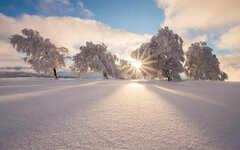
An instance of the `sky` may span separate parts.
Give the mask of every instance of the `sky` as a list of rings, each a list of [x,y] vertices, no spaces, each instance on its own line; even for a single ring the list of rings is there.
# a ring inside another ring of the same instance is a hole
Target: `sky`
[[[64,46],[70,50],[70,56],[79,52],[79,47],[85,45],[86,41],[91,41],[95,43],[104,43],[108,46],[108,50],[116,54],[121,58],[125,58],[129,56],[130,52],[138,48],[141,44],[149,41],[153,35],[157,33],[162,27],[167,26],[181,37],[184,42],[183,48],[186,52],[191,43],[202,41],[206,41],[218,58],[220,62],[221,69],[228,74],[230,81],[240,81],[240,0],[197,0],[195,1],[189,0],[100,0],[9,0],[0,1],[0,67],[13,67],[20,66],[24,67],[29,66],[23,62],[21,55],[16,52],[9,43],[9,37],[14,34],[21,34],[22,28],[31,28],[39,31],[43,37],[50,38],[53,43],[58,46]]]

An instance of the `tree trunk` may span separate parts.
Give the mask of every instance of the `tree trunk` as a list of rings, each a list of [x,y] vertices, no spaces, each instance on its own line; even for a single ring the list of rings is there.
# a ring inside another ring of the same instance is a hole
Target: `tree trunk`
[[[166,75],[168,79],[168,81],[171,81],[172,79],[169,74],[169,71],[168,70],[164,70]]]
[[[103,71],[102,74],[103,75],[104,79],[108,79],[107,73]]]
[[[53,71],[55,79],[58,80],[58,78],[57,73],[55,68],[53,68]]]
[[[168,81],[169,81],[173,80],[168,76],[167,75]]]

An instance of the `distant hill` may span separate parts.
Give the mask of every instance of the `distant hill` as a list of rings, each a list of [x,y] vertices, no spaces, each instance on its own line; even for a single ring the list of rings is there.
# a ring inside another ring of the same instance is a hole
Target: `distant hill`
[[[48,78],[53,78],[52,76],[43,74],[34,73],[19,71],[0,71],[0,78],[12,78],[27,77],[31,77]],[[58,71],[58,77],[61,78],[77,78],[77,74],[72,74],[71,72],[67,71]],[[101,79],[103,78],[101,74],[99,73],[87,73],[86,76],[83,77],[83,79]]]
[[[52,76],[48,75],[35,73],[25,72],[21,72],[17,71],[13,72],[0,71],[0,78],[11,78],[26,77],[32,77],[47,78],[53,78]],[[60,73],[58,77],[61,78],[77,78],[77,76],[69,75],[65,75],[62,73],[61,75]]]
[[[16,72],[10,72],[0,71],[0,78],[9,78],[24,77],[39,77],[48,78],[52,78],[51,76],[47,75],[34,73],[24,72],[14,71]]]
[[[14,67],[0,67],[0,70],[18,70],[27,69],[31,69],[31,67],[25,67],[18,66]]]

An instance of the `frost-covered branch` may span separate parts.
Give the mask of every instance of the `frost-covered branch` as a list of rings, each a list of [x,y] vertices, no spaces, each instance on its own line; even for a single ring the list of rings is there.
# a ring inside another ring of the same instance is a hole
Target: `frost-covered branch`
[[[147,75],[152,77],[150,78],[154,78],[158,77],[159,79],[166,78],[170,81],[180,81],[181,79],[179,74],[184,71],[183,65],[182,65],[184,61],[184,52],[182,48],[183,41],[180,37],[167,27],[165,27],[158,31],[158,33],[152,37],[151,41],[147,43],[142,44],[139,49],[138,49],[132,53],[132,56],[136,57],[140,57],[140,61],[144,61],[143,64],[143,69],[145,63],[145,68],[143,72],[144,77],[145,76]]]
[[[54,75],[54,76],[57,80],[57,76],[56,69],[60,68],[65,67],[65,54],[68,53],[68,49],[64,47],[57,47],[49,41],[51,40],[49,39],[44,39],[40,34],[38,31],[30,29],[23,29],[22,32],[23,35],[20,35],[16,34],[11,36],[10,38],[10,42],[17,51],[19,53],[25,54],[26,56],[24,59],[25,62],[31,65],[34,70],[38,72],[38,73],[43,72],[46,74]]]
[[[74,72],[78,72],[79,73],[78,76],[80,78],[86,74],[89,71],[99,72],[102,73],[104,78],[107,79],[108,77],[108,75],[114,77],[114,78],[118,78],[117,67],[115,63],[118,59],[116,55],[113,55],[109,52],[107,52],[107,46],[103,44],[95,44],[91,42],[86,42],[86,46],[81,46],[80,49],[82,51],[74,56],[73,57],[74,64],[69,68]]]
[[[223,81],[223,80],[227,79],[227,74],[221,71],[220,72],[219,64],[220,64],[216,56],[217,55],[212,54],[212,50],[213,51],[210,47],[208,47],[206,42],[199,42],[191,45],[186,53],[186,57],[187,59],[185,65],[185,72],[188,79],[193,79],[197,80],[201,79],[202,80],[219,80]]]

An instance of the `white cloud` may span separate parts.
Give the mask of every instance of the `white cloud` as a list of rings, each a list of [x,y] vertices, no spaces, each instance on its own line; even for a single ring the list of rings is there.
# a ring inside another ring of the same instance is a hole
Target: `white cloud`
[[[66,5],[70,4],[70,1],[68,0],[42,0],[48,3],[62,3]]]
[[[184,39],[183,48],[184,51],[187,51],[189,47],[190,47],[192,43],[203,41],[203,42],[207,41],[207,35],[205,34],[203,35],[201,35],[196,37],[192,39],[188,39],[186,38]]]
[[[173,29],[177,32],[181,34],[185,34],[191,30],[203,33],[211,31],[219,32],[224,29],[228,28],[240,23],[240,0],[201,0],[202,1],[196,0],[156,0],[159,7],[164,9],[165,19],[163,25],[168,26]]]
[[[87,9],[83,9],[83,12],[89,17],[95,16],[94,15],[91,11]]]
[[[236,26],[232,28],[227,32],[222,35],[216,43],[218,49],[228,49],[232,51],[230,52],[236,53],[240,53],[240,25],[239,25],[237,26]]]
[[[89,18],[90,17],[94,16],[94,13],[91,11],[85,8],[84,9],[84,5],[83,2],[79,1],[77,4],[81,9],[85,15],[86,14]]]
[[[36,8],[41,14],[46,15],[56,16],[63,15],[69,15],[74,13],[76,15],[82,15],[82,14],[86,17],[90,18],[90,17],[94,16],[94,13],[88,9],[85,8],[83,2],[79,1],[75,3],[72,3],[68,0],[40,0],[36,6]]]
[[[57,0],[57,1],[67,5],[71,3],[70,2],[69,0]]]
[[[41,14],[46,15],[63,15],[74,11],[75,9],[73,4],[68,0],[39,0],[36,6],[36,8]]]
[[[234,55],[230,55],[222,56],[217,56],[220,62],[220,66],[221,70],[227,73],[229,78],[228,80],[231,81],[240,81],[240,55],[238,54]]]
[[[131,53],[129,52],[139,47],[143,43],[149,41],[152,35],[147,35],[149,34],[142,35],[130,33],[123,30],[114,29],[100,22],[93,20],[86,20],[78,18],[70,17],[50,17],[36,16],[24,15],[20,18],[16,18],[8,17],[0,13],[0,42],[6,44],[4,45],[9,45],[9,47],[2,49],[2,44],[0,46],[2,52],[7,53],[11,51],[12,55],[14,52],[16,54],[15,50],[11,48],[8,39],[11,35],[15,34],[19,34],[23,28],[30,28],[38,30],[44,38],[50,38],[52,42],[58,46],[62,46],[66,47],[70,50],[72,55],[79,52],[78,47],[84,45],[86,41],[92,41],[95,43],[104,43],[108,45],[108,49],[117,54],[121,57],[124,57]],[[16,55],[20,56],[19,54]]]
[[[21,66],[25,67],[29,67],[29,65],[25,63],[24,62],[22,59],[23,57],[17,53],[17,51],[13,49],[13,48],[10,44],[5,41],[1,41],[0,39],[0,67],[6,67],[4,66],[10,67]]]
[[[82,8],[84,8],[84,6],[83,2],[79,1],[77,4]]]
[[[218,38],[220,38],[214,43],[218,49],[226,49],[231,51],[232,55],[225,56],[221,56],[220,58],[222,62],[222,67],[229,75],[230,80],[240,80],[240,68],[231,69],[231,65],[239,63],[240,56],[235,54],[240,52],[240,0],[200,0],[155,0],[160,8],[164,10],[165,19],[161,26],[168,26],[172,29],[183,38],[184,42],[183,49],[186,51],[192,42],[204,41],[208,42],[207,39],[211,42]]]

